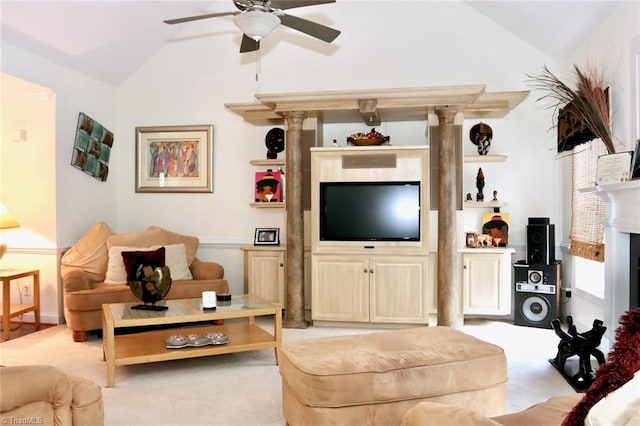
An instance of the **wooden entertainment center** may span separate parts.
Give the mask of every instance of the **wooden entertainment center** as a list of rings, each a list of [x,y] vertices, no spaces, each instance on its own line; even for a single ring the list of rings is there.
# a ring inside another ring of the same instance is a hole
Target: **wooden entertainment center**
[[[462,154],[455,144],[460,139],[463,119],[503,118],[528,96],[528,91],[486,92],[484,85],[453,86],[268,94],[255,94],[255,102],[226,104],[227,108],[240,115],[249,123],[268,126],[286,124],[286,150],[287,196],[285,210],[287,221],[284,282],[285,327],[306,327],[305,310],[305,260],[305,239],[303,197],[303,122],[315,121],[318,136],[322,133],[322,123],[363,121],[369,125],[385,121],[425,120],[431,134],[436,134],[437,151],[430,164],[428,147],[418,147],[334,148],[318,137],[319,148],[312,149],[313,158],[321,163],[312,165],[313,183],[328,179],[396,179],[419,180],[422,184],[421,237],[418,242],[376,244],[374,249],[358,248],[354,245],[330,243],[317,239],[316,209],[312,208],[311,268],[312,318],[316,321],[337,321],[391,323],[432,323],[456,328],[461,326],[463,313],[501,315],[510,314],[510,257],[513,250],[507,248],[464,249],[458,224],[460,183],[456,180],[461,168]],[[379,170],[375,167],[344,170],[341,159],[352,151],[364,156],[371,149],[397,156],[399,166],[394,170]],[[429,197],[430,193],[437,202],[437,216],[429,215]],[[318,200],[312,192],[312,206]],[[438,317],[430,322],[429,314],[434,314]],[[312,191],[318,190],[312,182]]]
[[[313,321],[379,322],[390,323],[427,323],[430,294],[428,282],[428,249],[427,245],[429,198],[429,149],[425,146],[400,147],[376,146],[369,147],[315,148],[311,150],[312,177],[311,182],[312,207],[311,214],[312,262],[311,272],[312,280],[312,317]],[[415,181],[420,183],[420,241],[323,241],[320,237],[320,184],[324,182],[373,182],[378,181]]]

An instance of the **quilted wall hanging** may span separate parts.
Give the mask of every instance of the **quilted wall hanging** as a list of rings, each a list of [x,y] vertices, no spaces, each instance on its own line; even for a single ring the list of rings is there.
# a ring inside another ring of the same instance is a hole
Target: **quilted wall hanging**
[[[113,142],[113,133],[87,115],[81,112],[78,118],[76,134],[72,157],[71,165],[79,169],[101,181],[106,181],[109,173],[109,160]]]

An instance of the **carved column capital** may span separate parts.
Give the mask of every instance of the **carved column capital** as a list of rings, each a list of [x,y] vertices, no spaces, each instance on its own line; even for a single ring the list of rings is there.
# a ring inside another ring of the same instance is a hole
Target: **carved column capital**
[[[307,119],[308,113],[305,111],[286,111],[283,115],[287,123],[289,129],[302,129],[303,122],[306,117]]]

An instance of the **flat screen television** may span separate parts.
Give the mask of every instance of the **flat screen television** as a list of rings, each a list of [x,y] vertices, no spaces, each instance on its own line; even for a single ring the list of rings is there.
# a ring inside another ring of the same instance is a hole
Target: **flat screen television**
[[[320,182],[320,230],[319,235],[321,241],[420,241],[420,181],[377,181],[375,182]]]

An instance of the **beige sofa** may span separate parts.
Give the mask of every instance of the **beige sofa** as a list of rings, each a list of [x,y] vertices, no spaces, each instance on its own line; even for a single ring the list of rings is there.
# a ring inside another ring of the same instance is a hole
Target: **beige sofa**
[[[104,424],[104,409],[101,389],[99,385],[87,379],[68,374],[59,368],[47,365],[31,365],[29,366],[0,367],[0,424],[10,424],[67,425],[87,425],[98,426]]]
[[[229,286],[224,277],[224,268],[216,262],[204,262],[195,258],[199,243],[198,238],[179,234],[153,226],[142,232],[122,234],[115,234],[105,223],[101,222],[95,225],[72,247],[65,253],[61,260],[61,276],[63,284],[64,314],[67,326],[73,330],[73,338],[75,342],[87,341],[89,331],[102,330],[102,304],[111,303],[134,303],[139,302],[127,286],[121,252],[162,246],[168,249],[172,247],[173,259],[167,258],[167,266],[170,266],[173,282],[166,299],[199,298],[204,290],[215,291],[219,293],[229,293]]]
[[[573,395],[553,397],[542,403],[533,406],[525,410],[515,413],[492,417],[487,417],[470,409],[437,403],[429,402],[422,402],[407,411],[402,422],[402,426],[436,426],[446,425],[467,426],[521,426],[525,425],[546,426],[560,426],[564,418],[581,399],[583,394],[571,394]]]

